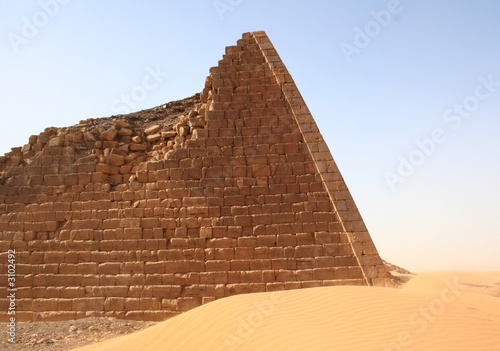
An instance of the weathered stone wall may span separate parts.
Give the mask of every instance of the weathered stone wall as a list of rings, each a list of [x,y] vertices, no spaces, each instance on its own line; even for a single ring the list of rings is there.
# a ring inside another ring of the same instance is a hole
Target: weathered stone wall
[[[163,319],[219,298],[235,294],[342,284],[369,285],[391,285],[390,280],[349,192],[316,125],[287,70],[264,32],[245,33],[236,46],[228,47],[218,66],[211,69],[198,103],[183,116],[168,123],[146,125],[120,116],[108,119],[83,121],[75,127],[48,130],[36,137],[31,137],[28,146],[15,149],[0,161],[0,268],[0,317],[5,320],[8,306],[7,291],[7,250],[16,249],[17,320],[54,320],[106,315],[132,319]]]

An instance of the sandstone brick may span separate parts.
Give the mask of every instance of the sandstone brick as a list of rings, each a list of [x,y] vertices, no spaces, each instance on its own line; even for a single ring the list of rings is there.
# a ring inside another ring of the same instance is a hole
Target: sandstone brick
[[[348,278],[351,279],[362,279],[364,278],[363,273],[360,267],[348,267]],[[346,268],[338,268],[339,272],[344,272],[342,271]],[[344,276],[341,278],[345,278]]]
[[[148,142],[154,142],[160,140],[162,138],[162,134],[158,133],[154,134],[152,134],[147,136],[146,138]]]
[[[268,259],[269,257],[269,247],[256,247],[254,251],[254,258],[257,259]]]
[[[152,296],[155,297],[170,298],[174,298],[180,296],[182,288],[180,285],[161,285],[157,286],[153,286],[152,291]]]
[[[228,238],[221,238],[219,239],[211,239],[207,240],[207,248],[230,248],[236,246],[236,242],[234,239]]]
[[[98,298],[93,298],[89,297],[87,298],[75,298],[73,301],[73,310],[76,311],[103,311],[104,309],[105,298],[100,297]]]
[[[124,310],[129,311],[139,310],[140,308],[140,298],[132,298],[128,297],[130,298],[125,298],[124,303]]]
[[[119,167],[125,164],[125,156],[117,154],[110,154],[109,157],[109,161],[111,165]]]
[[[228,284],[226,287],[226,295],[232,295],[245,293],[249,293],[250,291],[250,284],[248,283],[240,283],[236,284]]]
[[[236,246],[234,255],[235,259],[252,259],[254,256],[254,248],[250,247],[237,247]]]
[[[165,298],[161,300],[161,307],[162,309],[173,310],[177,310],[178,305],[177,303],[177,299],[169,299]]]
[[[180,297],[177,303],[177,307],[179,311],[186,311],[197,307],[201,305],[202,301],[201,297]]]
[[[292,213],[282,213],[278,214],[273,214],[272,217],[272,222],[273,224],[286,223],[293,223],[295,220],[295,215]]]
[[[270,270],[272,267],[271,260],[269,259],[255,259],[250,262],[250,269],[253,270]]]
[[[79,274],[97,274],[99,266],[99,264],[98,263],[90,262],[86,262],[84,263],[80,263],[77,265],[77,269],[76,273]]]
[[[127,228],[140,227],[140,218],[122,218],[120,222],[120,227]]]
[[[242,272],[241,278],[242,276],[242,282],[251,283],[262,283],[263,281],[262,271],[244,271],[246,272]]]
[[[98,273],[101,274],[119,274],[120,272],[120,263],[100,263],[98,267]]]
[[[118,132],[115,128],[112,127],[101,133],[100,138],[107,141],[111,141],[114,140]]]
[[[145,271],[146,274],[163,273],[165,272],[165,263],[163,262],[146,262],[144,267]]]
[[[285,247],[286,246],[296,246],[297,241],[296,240],[296,236],[291,234],[281,234],[277,235],[277,245]]]
[[[320,256],[322,253],[322,247],[314,245],[301,245],[296,247],[295,252],[295,257],[300,258],[304,257],[305,258]]]
[[[130,150],[133,151],[145,151],[149,148],[148,147],[146,144],[140,143],[140,140],[139,143],[131,144],[130,146]]]
[[[231,270],[232,271],[245,271],[250,269],[250,260],[232,260],[230,264]]]
[[[65,321],[69,320],[74,319],[76,318],[76,314],[75,312],[63,311],[58,311],[56,312],[50,311],[48,312],[36,312],[32,314],[32,321],[37,322],[50,322]],[[16,312],[17,317],[19,313]],[[27,315],[24,312],[23,315]]]
[[[47,264],[53,263],[57,263],[64,262],[64,252],[46,252],[44,256],[44,262]],[[46,268],[50,267],[45,265],[42,267],[48,267]]]
[[[71,299],[58,299],[57,311],[72,311],[73,307],[73,300]]]
[[[220,248],[215,250],[215,260],[232,260],[234,257],[234,249],[232,248]]]
[[[275,235],[260,235],[258,236],[257,237],[257,245],[263,247],[271,247],[276,245],[277,241],[277,236]]]
[[[151,135],[157,133],[159,130],[160,132],[161,126],[159,125],[153,125],[147,128],[146,128],[144,132],[148,135]]]
[[[261,224],[271,224],[272,222],[272,215],[270,214],[255,214],[253,215],[252,216],[252,222],[254,225]]]
[[[240,226],[228,226],[227,229],[227,236],[230,238],[237,238],[241,237],[242,233],[242,227]]]
[[[189,261],[189,271],[192,272],[201,272],[205,271],[205,262],[203,261]]]
[[[189,272],[189,261],[166,261],[165,264],[165,273],[185,273]]]
[[[252,217],[249,215],[237,215],[234,217],[235,225],[238,226],[248,226],[252,225]]]
[[[141,296],[139,303],[139,308],[144,311],[147,310],[158,310],[160,306],[160,301],[158,298],[142,297]]]
[[[336,278],[336,270],[333,268],[315,268],[317,269],[313,269],[313,278],[316,280],[330,280]]]
[[[142,218],[141,221],[141,227],[144,228],[156,228],[160,227],[160,219],[158,218]]]
[[[53,311],[57,311],[58,303],[58,299],[54,298],[46,298],[42,299],[34,299],[32,302],[32,307],[34,312]]]
[[[206,271],[209,272],[226,271],[230,271],[230,261],[224,260],[213,260],[211,261],[206,261],[205,263]]]
[[[311,245],[315,244],[315,238],[314,233],[298,233],[297,235],[296,233],[297,245]]]
[[[45,175],[44,177],[43,184],[47,186],[58,186],[65,185],[65,180],[63,176],[61,175]]]
[[[355,266],[357,265],[357,261],[355,257],[353,256],[338,256],[334,258],[334,262],[331,264],[337,267]]]
[[[124,310],[124,306],[125,298],[111,297],[107,297],[104,303],[104,310],[107,311],[122,311]]]
[[[228,276],[227,272],[204,272],[200,274],[200,283],[203,284],[227,284],[228,280]],[[222,295],[217,295],[220,296],[224,296],[223,292]]]
[[[189,240],[184,238],[174,238],[170,239],[170,244],[172,248],[188,248],[189,246]]]

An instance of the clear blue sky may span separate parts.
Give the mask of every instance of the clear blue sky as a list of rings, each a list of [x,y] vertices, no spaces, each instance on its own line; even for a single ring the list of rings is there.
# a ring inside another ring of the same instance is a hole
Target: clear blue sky
[[[50,126],[70,126],[82,119],[107,116],[127,110],[139,110],[186,97],[201,91],[210,66],[216,66],[226,46],[235,44],[243,32],[265,30],[297,83],[353,195],[382,257],[414,271],[466,269],[471,270],[500,270],[500,45],[500,1],[428,0],[354,1],[201,0],[158,1],[46,0],[34,1],[0,0],[0,113],[2,124],[0,154],[28,142],[28,137]],[[134,92],[136,97],[126,105],[121,97]],[[149,74],[148,89],[144,89],[143,81]],[[156,71],[156,80],[151,80],[151,71]]]

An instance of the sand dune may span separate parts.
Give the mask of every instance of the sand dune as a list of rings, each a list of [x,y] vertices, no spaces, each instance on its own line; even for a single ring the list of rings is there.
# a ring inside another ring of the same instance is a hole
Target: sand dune
[[[500,350],[500,273],[475,273],[441,272],[421,274],[411,280],[401,289],[366,287],[330,287],[296,290],[283,292],[240,295],[216,301],[139,332],[78,349],[78,351],[175,350],[396,350]]]

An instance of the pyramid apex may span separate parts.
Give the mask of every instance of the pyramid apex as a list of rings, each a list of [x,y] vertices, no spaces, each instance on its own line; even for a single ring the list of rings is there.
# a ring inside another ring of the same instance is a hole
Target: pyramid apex
[[[255,37],[267,37],[267,36],[266,32],[261,30],[262,31],[256,31],[252,32],[252,35]]]
[[[248,39],[252,37],[267,37],[267,35],[265,31],[261,30],[257,31],[255,31],[243,33],[242,36],[243,39]]]

